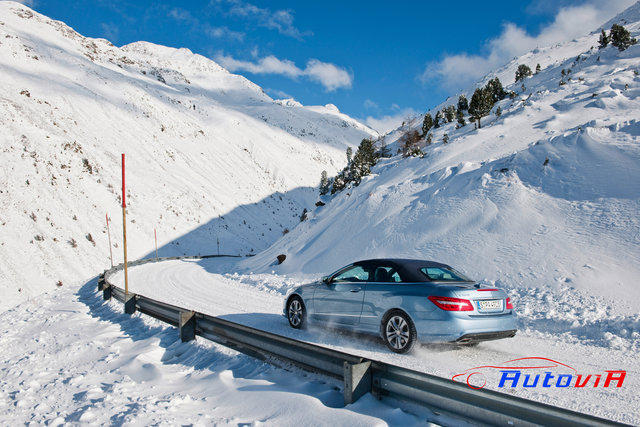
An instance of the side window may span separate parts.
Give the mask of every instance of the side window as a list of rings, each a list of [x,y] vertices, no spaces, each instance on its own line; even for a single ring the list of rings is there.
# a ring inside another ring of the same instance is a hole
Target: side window
[[[360,266],[354,266],[340,273],[334,277],[332,281],[337,283],[344,282],[365,282],[369,280],[369,272]]]
[[[385,283],[390,283],[403,282],[400,276],[394,267],[386,266],[376,266],[373,271],[373,277],[372,282]]]

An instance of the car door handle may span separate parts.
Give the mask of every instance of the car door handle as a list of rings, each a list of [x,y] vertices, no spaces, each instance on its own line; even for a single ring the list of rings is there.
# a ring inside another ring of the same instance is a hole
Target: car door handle
[[[350,290],[350,292],[355,293],[360,292],[361,289],[359,288],[354,288]]]

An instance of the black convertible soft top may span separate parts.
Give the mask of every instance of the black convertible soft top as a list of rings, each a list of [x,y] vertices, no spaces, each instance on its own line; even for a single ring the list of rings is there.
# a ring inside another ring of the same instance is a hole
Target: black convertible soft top
[[[374,265],[388,265],[394,267],[405,282],[428,282],[429,280],[427,276],[419,271],[421,268],[428,267],[443,267],[449,269],[453,269],[449,265],[433,261],[425,260],[408,259],[398,258],[380,258],[378,259],[371,259],[354,262],[353,265],[367,266]]]

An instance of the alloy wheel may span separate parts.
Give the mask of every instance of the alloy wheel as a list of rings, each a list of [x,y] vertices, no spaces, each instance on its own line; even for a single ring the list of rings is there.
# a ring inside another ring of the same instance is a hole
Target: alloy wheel
[[[393,316],[387,321],[386,328],[386,337],[389,344],[396,350],[401,350],[408,345],[410,334],[409,326],[405,320],[400,316]]]
[[[288,313],[289,321],[293,327],[298,327],[301,325],[303,318],[303,308],[301,302],[296,298],[289,303]]]

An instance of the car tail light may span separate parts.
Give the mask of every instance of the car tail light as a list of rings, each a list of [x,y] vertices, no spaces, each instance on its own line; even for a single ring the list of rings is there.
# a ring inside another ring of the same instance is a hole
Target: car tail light
[[[513,309],[513,303],[512,305],[511,301],[509,297],[507,297],[506,302],[506,309]]]
[[[433,296],[429,296],[428,299],[441,309],[447,311],[473,311],[474,309],[470,301],[469,300],[449,297]]]

